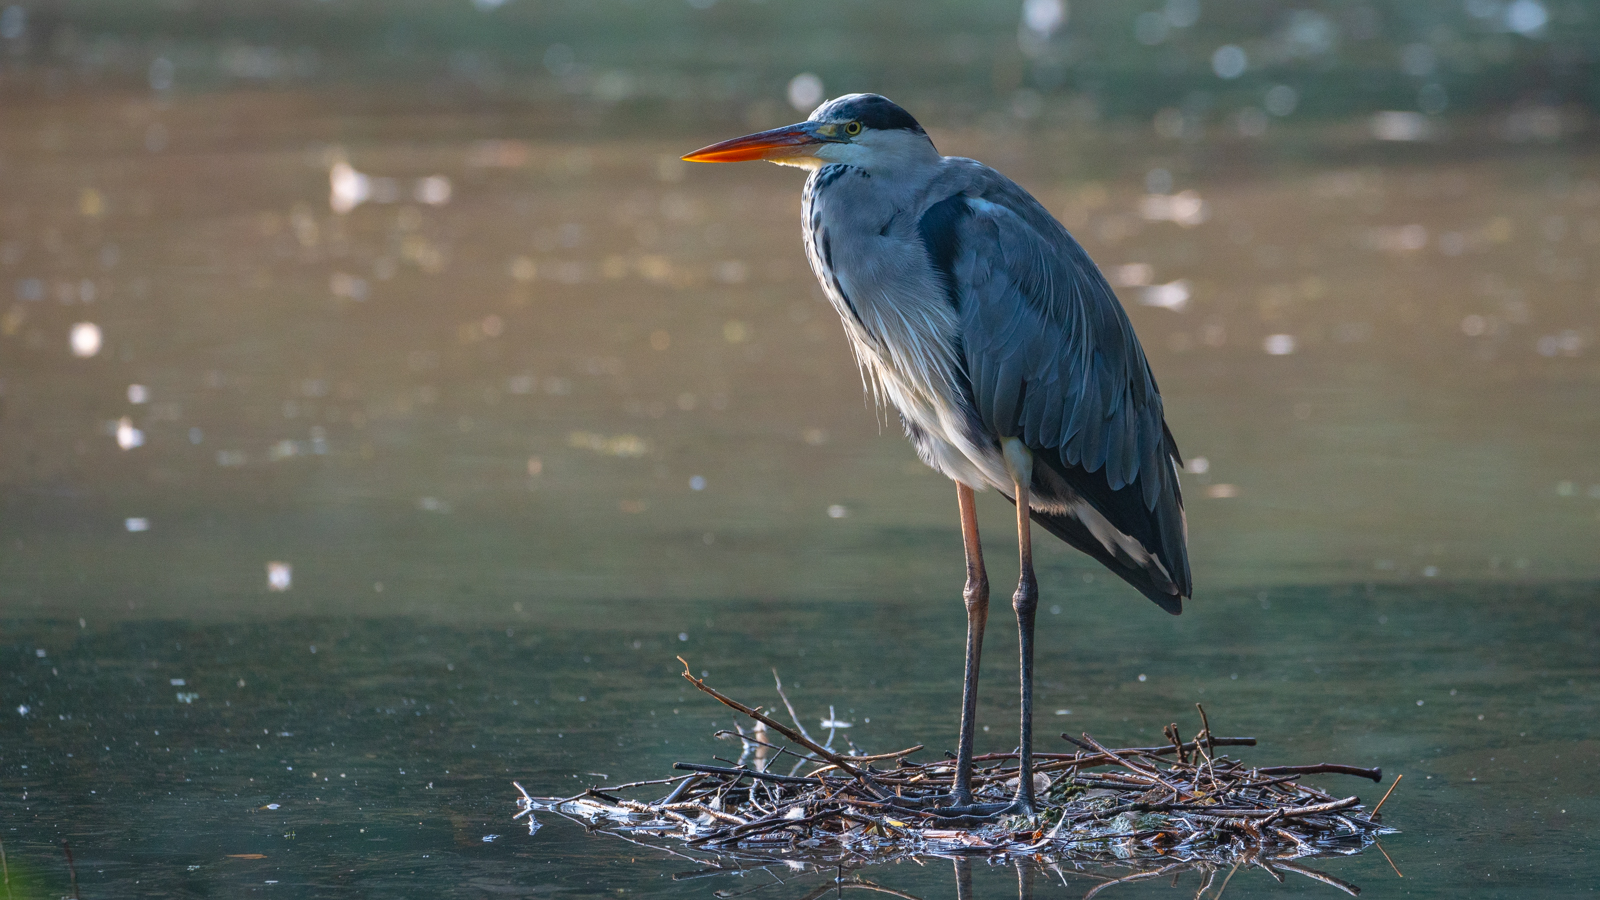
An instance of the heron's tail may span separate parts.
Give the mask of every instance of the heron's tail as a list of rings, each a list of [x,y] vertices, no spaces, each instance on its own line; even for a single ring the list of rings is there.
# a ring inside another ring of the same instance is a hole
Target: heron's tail
[[[1161,568],[1149,563],[1142,564],[1124,555],[1113,554],[1089,530],[1079,519],[1069,514],[1057,514],[1031,510],[1031,519],[1053,535],[1095,559],[1169,613],[1176,615],[1182,613],[1182,601],[1189,593],[1187,559],[1179,559],[1181,584],[1161,569],[1171,564],[1163,559]]]

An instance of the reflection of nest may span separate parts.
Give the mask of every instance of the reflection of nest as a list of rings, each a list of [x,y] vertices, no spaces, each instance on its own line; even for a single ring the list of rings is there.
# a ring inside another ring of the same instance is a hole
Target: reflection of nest
[[[921,746],[883,755],[840,754],[809,737],[789,706],[793,728],[721,694],[685,672],[696,687],[756,721],[754,732],[723,733],[741,740],[746,752],[733,767],[675,763],[686,775],[586,791],[569,798],[531,798],[518,784],[518,818],[546,809],[624,839],[662,849],[709,867],[698,873],[816,870],[842,877],[841,870],[911,858],[976,856],[1015,863],[1024,875],[1040,869],[1088,875],[1101,882],[1089,895],[1113,884],[1197,870],[1208,888],[1219,873],[1228,878],[1241,867],[1261,868],[1282,882],[1284,871],[1300,874],[1355,895],[1358,888],[1298,863],[1303,859],[1356,854],[1390,831],[1353,796],[1338,798],[1298,782],[1303,774],[1336,773],[1380,779],[1380,771],[1339,765],[1252,767],[1215,752],[1217,747],[1255,745],[1255,739],[1213,737],[1201,709],[1202,729],[1193,741],[1183,742],[1175,725],[1167,725],[1165,746],[1110,749],[1084,734],[1073,753],[1036,753],[1033,761],[1040,813],[1032,819],[1014,816],[990,821],[944,817],[937,807],[949,803],[955,766],[951,760],[917,763],[909,759]],[[1018,774],[1017,753],[978,756],[972,782],[976,801],[1003,801],[1015,791]],[[648,788],[669,793],[649,801],[623,796]],[[776,732],[806,752],[766,742],[767,732]],[[798,760],[788,775],[771,770],[785,755]]]

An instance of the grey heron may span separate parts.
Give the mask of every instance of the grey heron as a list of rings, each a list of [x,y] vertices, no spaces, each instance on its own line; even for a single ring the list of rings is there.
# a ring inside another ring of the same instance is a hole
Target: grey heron
[[[695,162],[767,161],[810,170],[803,192],[803,241],[812,269],[839,314],[858,362],[879,401],[895,407],[922,461],[955,480],[966,561],[965,602],[968,624],[957,770],[948,815],[969,816],[1035,812],[1032,760],[1033,637],[1038,591],[1032,561],[1031,521],[1103,564],[1169,613],[1177,614],[1191,591],[1184,510],[1178,480],[1179,452],[1164,419],[1162,398],[1131,324],[1103,275],[1077,241],[1033,196],[1005,176],[973,160],[941,156],[912,115],[879,94],[850,94],[825,102],[804,122],[710,145],[683,158]],[[1009,804],[973,804],[971,781],[978,673],[988,609],[988,586],[978,534],[974,491],[993,488],[1015,503],[1021,575],[1012,600],[1019,626],[1021,715],[1018,789]]]

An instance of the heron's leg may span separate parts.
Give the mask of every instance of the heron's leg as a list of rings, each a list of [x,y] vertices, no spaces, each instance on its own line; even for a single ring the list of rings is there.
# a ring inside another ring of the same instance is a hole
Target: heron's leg
[[[953,801],[956,806],[967,806],[972,802],[971,793],[972,759],[974,750],[977,691],[982,643],[988,614],[989,586],[983,561],[976,516],[974,491],[971,487],[958,483],[957,490],[966,563],[966,580],[963,594],[968,620],[961,721]]]
[[[1021,686],[1021,708],[1018,786],[1014,802],[1014,812],[1031,816],[1035,807],[1034,787],[1032,777],[1033,647],[1035,616],[1038,603],[1038,592],[1032,559],[1030,504],[1030,492],[1033,461],[1032,453],[1019,438],[1003,438],[1002,445],[1007,470],[1014,480],[1020,564],[1019,584],[1013,597],[1013,606],[1018,618]]]

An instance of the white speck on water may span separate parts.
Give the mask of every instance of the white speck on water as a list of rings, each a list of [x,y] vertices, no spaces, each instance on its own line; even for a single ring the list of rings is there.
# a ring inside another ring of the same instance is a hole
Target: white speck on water
[[[25,704],[21,704],[16,707],[16,711],[21,716],[27,716],[31,710],[31,708]]]
[[[148,388],[144,385],[140,384],[130,384],[127,388],[126,394],[129,402],[136,405],[148,402],[150,396]]]
[[[678,635],[678,639],[682,642],[686,642],[689,638],[687,632],[680,632]]]
[[[1145,288],[1140,296],[1140,304],[1162,308],[1181,313],[1188,305],[1191,295],[1190,283],[1185,279],[1179,279],[1166,284],[1154,285]]]
[[[372,198],[372,185],[370,176],[357,171],[345,161],[338,161],[329,170],[330,196],[330,208],[336,213],[348,213],[358,205]]]
[[[1439,568],[1431,565],[1424,568],[1422,574],[1426,577],[1430,578],[1435,577],[1439,574]]]
[[[88,358],[97,355],[102,347],[102,333],[98,325],[88,322],[81,322],[73,325],[71,330],[69,340],[71,349],[74,355],[81,358]]]
[[[1148,287],[1153,283],[1154,269],[1149,263],[1137,262],[1110,267],[1106,272],[1114,286],[1121,287]]]
[[[266,564],[268,587],[269,591],[280,592],[289,590],[292,585],[292,566],[289,562],[271,561]]]
[[[1050,614],[1061,614],[1061,607],[1058,605],[1052,605],[1050,608]]]
[[[1062,716],[1071,715],[1072,711],[1069,709],[1058,709],[1053,713],[1058,716]]]
[[[418,202],[436,206],[448,203],[452,194],[452,184],[449,178],[443,175],[436,175],[423,178],[417,182],[414,195]]]
[[[1263,349],[1268,355],[1281,356],[1293,354],[1296,349],[1296,340],[1292,334],[1274,334],[1266,337],[1263,341]]]
[[[171,686],[178,687],[186,686],[186,680],[182,678],[173,678],[169,680]]]
[[[123,417],[117,422],[116,435],[116,440],[119,447],[124,450],[136,448],[144,444],[144,432],[135,426],[129,417]]]
[[[706,479],[700,475],[693,475],[689,481],[689,486],[692,491],[701,491],[705,489],[706,485]]]
[[[1147,682],[1147,675],[1142,673],[1137,676],[1137,680],[1140,682]]]
[[[1383,141],[1396,141],[1401,142],[1426,140],[1432,133],[1432,125],[1423,113],[1409,111],[1384,110],[1374,114],[1370,122],[1371,132],[1376,139]]]
[[[1549,20],[1549,14],[1544,4],[1536,0],[1516,0],[1505,9],[1505,24],[1509,29],[1525,36],[1534,36],[1542,32]]]
[[[496,834],[490,834],[482,836],[482,841],[486,843],[490,843],[496,840],[500,835]]]
[[[1235,79],[1244,74],[1248,66],[1248,57],[1245,51],[1237,45],[1229,44],[1218,48],[1212,55],[1211,63],[1214,73],[1220,78],[1227,80]]]
[[[1425,701],[1420,699],[1416,701],[1416,705],[1420,707],[1424,705]]]
[[[839,519],[845,518],[849,515],[849,511],[845,506],[838,504],[834,504],[827,507],[827,514],[830,518]]]
[[[146,532],[149,528],[149,519],[142,517],[129,517],[125,519],[125,527],[126,531],[135,533],[140,532]]]
[[[1208,458],[1203,456],[1197,456],[1190,459],[1186,467],[1187,471],[1193,474],[1205,474],[1209,471],[1210,465]]]

